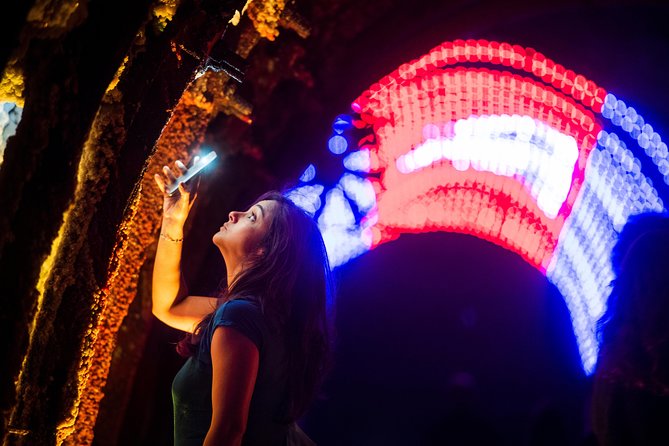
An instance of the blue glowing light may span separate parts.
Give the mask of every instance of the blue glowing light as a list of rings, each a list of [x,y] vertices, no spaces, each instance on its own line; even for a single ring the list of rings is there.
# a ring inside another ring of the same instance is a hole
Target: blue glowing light
[[[373,187],[370,181],[352,174],[345,173],[341,178],[339,183],[346,194],[347,197],[356,204],[359,212],[365,214],[371,210],[376,205],[376,195]]]
[[[306,183],[311,181],[315,178],[316,172],[315,166],[313,164],[309,164],[309,165],[302,174],[299,179],[299,181]]]
[[[372,243],[362,236],[363,230],[356,223],[353,212],[341,189],[336,187],[327,192],[325,205],[318,220],[318,225],[323,236],[330,263],[333,267],[341,265],[369,250]]]
[[[369,172],[371,166],[370,153],[368,149],[363,149],[350,153],[343,161],[344,167],[349,170],[359,172]]]
[[[339,155],[343,153],[347,150],[348,146],[348,142],[347,142],[346,138],[340,135],[334,135],[329,139],[328,143],[328,147],[331,152],[335,154]]]
[[[352,118],[348,115],[339,115],[335,120],[333,124],[333,129],[336,134],[342,134],[346,130],[351,127],[352,123]]]
[[[321,207],[321,201],[320,197],[325,187],[321,185],[307,185],[290,190],[284,195],[313,218]]]
[[[636,140],[639,146],[658,168],[663,176],[666,184],[669,185],[669,176],[660,169],[660,165],[664,165],[663,161],[667,161],[668,156],[667,149],[667,145],[649,123],[646,123],[642,116],[632,107],[628,107],[622,100],[616,98],[613,94],[609,93],[606,97],[602,109],[602,114],[605,118],[610,119],[613,124],[620,127]]]
[[[640,170],[641,165],[617,135],[603,131],[599,133],[597,148],[591,152],[586,171],[585,182],[573,210],[561,232],[552,262],[545,275],[561,292],[572,316],[573,325],[585,371],[591,374],[596,363],[597,355],[596,323],[603,313],[607,297],[610,292],[610,284],[614,277],[610,262],[610,253],[617,239],[617,234],[631,215],[647,211],[662,211],[664,206],[650,180]]]

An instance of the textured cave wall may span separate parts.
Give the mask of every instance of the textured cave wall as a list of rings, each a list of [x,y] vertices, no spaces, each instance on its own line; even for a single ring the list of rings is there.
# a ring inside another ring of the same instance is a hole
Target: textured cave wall
[[[36,347],[36,356],[53,355],[44,365],[46,379],[37,378],[29,385],[29,396],[17,395],[14,386],[28,345],[33,314],[37,311],[39,293],[37,289],[41,268],[59,231],[64,214],[73,198],[76,185],[77,167],[85,138],[104,92],[146,15],[148,2],[124,2],[117,8],[106,8],[102,5],[89,9],[85,3],[75,8],[72,3],[59,5],[43,2],[32,5],[39,17],[25,23],[20,36],[16,36],[20,43],[15,52],[24,73],[25,109],[15,136],[9,140],[0,174],[0,285],[0,327],[1,332],[0,351],[5,360],[0,396],[5,432],[16,400],[24,406],[50,404],[54,406],[51,411],[41,408],[20,426],[13,427],[21,434],[29,430],[55,424],[63,397],[53,388],[60,388],[69,369],[67,365],[54,374],[52,366],[60,361],[62,347],[67,348],[67,339],[57,338],[54,328],[66,328],[54,322],[65,290],[73,281],[85,286],[66,264],[78,255],[76,247],[66,253],[72,256],[61,265],[66,269],[65,277],[60,276],[60,265],[53,265],[54,275],[69,279],[52,286],[56,295],[44,296],[43,316],[48,322],[35,331],[38,342],[48,344],[50,339],[58,339],[58,345]],[[119,26],[109,18],[124,24]]]
[[[142,175],[151,162],[163,163],[183,152],[184,146],[164,148],[166,152],[147,161],[172,111],[236,9],[244,2],[183,1],[165,30],[155,24],[152,6],[148,1],[116,2],[35,2],[15,41],[20,42],[8,59],[15,59],[24,73],[25,109],[15,136],[9,140],[0,172],[0,253],[0,353],[5,360],[0,385],[0,405],[3,415],[3,441],[8,444],[89,444],[116,332],[132,299],[141,262],[131,266],[130,274],[117,274],[127,254],[138,260],[152,241],[159,219],[159,202],[140,203]],[[130,221],[144,230],[129,236],[127,229]],[[178,49],[187,49],[188,57]]]

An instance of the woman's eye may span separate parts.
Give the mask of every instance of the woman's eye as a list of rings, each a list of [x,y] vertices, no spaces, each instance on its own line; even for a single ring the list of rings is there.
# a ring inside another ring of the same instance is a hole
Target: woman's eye
[[[256,220],[256,216],[254,214],[250,214],[248,218],[253,221],[255,222]]]

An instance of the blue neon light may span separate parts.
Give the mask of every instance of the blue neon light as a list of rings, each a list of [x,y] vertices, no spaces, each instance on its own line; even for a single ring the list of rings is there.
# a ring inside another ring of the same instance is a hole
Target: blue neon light
[[[370,157],[370,153],[368,149],[363,149],[351,153],[344,158],[343,163],[345,168],[352,171],[361,172],[369,172],[371,165]]]
[[[285,196],[310,215],[314,217],[321,207],[321,199],[320,197],[324,190],[324,186],[316,184],[318,185],[308,185],[299,187],[291,190],[286,193]]]
[[[347,150],[348,146],[348,142],[347,142],[346,138],[340,135],[336,134],[329,139],[328,143],[328,147],[331,152],[337,155],[339,155],[343,153]]]
[[[311,181],[315,178],[316,172],[315,166],[313,164],[309,164],[309,165],[302,174],[299,179],[300,183],[301,182],[307,183]]]

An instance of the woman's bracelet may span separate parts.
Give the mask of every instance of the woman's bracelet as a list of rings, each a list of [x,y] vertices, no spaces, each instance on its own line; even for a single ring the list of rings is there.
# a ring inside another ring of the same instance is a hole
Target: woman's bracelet
[[[161,237],[172,242],[182,242],[183,240],[183,238],[174,239],[168,235],[161,232],[160,234],[160,238]]]

